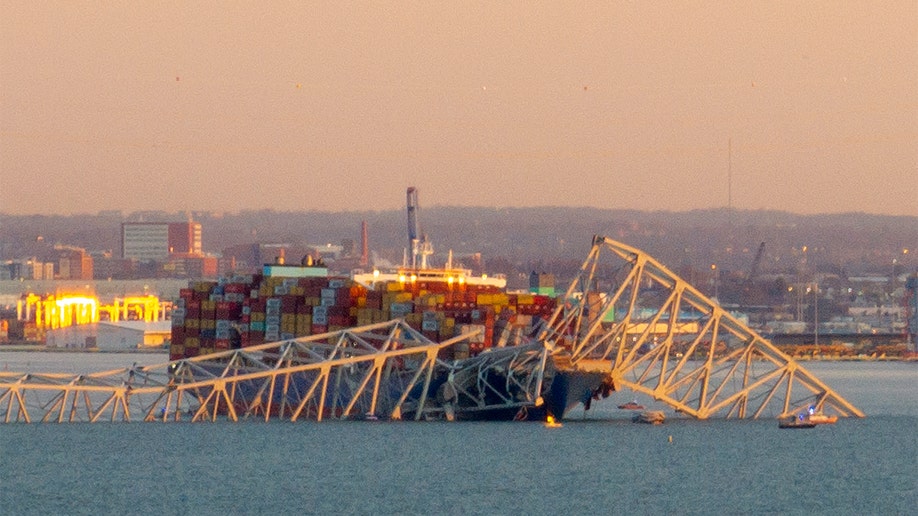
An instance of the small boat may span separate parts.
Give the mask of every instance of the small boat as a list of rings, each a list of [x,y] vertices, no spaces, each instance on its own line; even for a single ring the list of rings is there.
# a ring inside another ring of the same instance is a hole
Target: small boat
[[[837,422],[839,416],[831,415],[825,415],[821,413],[813,413],[815,414],[810,414],[807,418],[809,422],[815,425],[826,424],[833,424]]]
[[[665,419],[665,415],[663,411],[644,411],[639,413],[635,413],[632,418],[632,422],[656,425],[659,425],[663,423]]]
[[[545,426],[548,428],[559,428],[563,426],[561,422],[556,420],[552,415],[548,415],[546,419]]]
[[[811,423],[819,425],[820,424],[833,424],[837,421],[838,417],[834,415],[824,415],[821,411],[817,412],[817,409],[815,405],[810,405],[807,411],[806,417]]]
[[[627,410],[643,410],[645,407],[636,402],[638,401],[635,400],[619,405],[618,404],[618,409]]]
[[[800,414],[796,416],[793,416],[779,420],[779,428],[785,429],[794,428],[814,428],[817,424],[810,421],[805,414]]]

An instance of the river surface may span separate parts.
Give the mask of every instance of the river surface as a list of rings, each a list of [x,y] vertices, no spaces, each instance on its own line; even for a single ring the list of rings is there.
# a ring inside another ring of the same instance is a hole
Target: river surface
[[[632,397],[621,392],[583,412],[572,413],[562,428],[547,428],[538,423],[348,422],[24,424],[0,425],[0,514],[735,514],[914,514],[918,503],[918,363],[876,362],[807,362],[804,366],[868,415],[806,430],[780,430],[774,420],[748,421],[727,420],[695,421],[671,417],[663,426],[634,425],[614,406]],[[164,354],[97,354],[0,352],[0,370],[79,373],[164,362]]]

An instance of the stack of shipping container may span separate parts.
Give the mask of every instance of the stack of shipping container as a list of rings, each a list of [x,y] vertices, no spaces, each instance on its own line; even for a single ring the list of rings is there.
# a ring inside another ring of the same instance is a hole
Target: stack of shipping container
[[[507,343],[518,334],[529,333],[538,323],[539,319],[548,319],[555,307],[554,298],[540,294],[512,294],[492,286],[449,283],[445,281],[417,282],[379,282],[369,289],[345,277],[313,277],[299,278],[256,275],[223,276],[217,281],[194,281],[181,291],[172,314],[172,337],[169,359],[174,360],[265,343],[324,333],[401,318],[431,341],[439,342],[461,334],[478,332],[467,345],[453,347],[442,358],[457,359],[473,356],[490,347]]]

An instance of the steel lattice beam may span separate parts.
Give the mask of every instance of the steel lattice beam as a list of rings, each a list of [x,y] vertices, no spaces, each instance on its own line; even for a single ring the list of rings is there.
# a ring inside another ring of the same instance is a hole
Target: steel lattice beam
[[[407,414],[418,420],[425,415],[425,397],[434,372],[447,366],[436,358],[441,350],[475,336],[469,333],[440,343],[431,342],[399,319],[388,322],[149,366],[128,368],[86,375],[0,373],[0,420],[7,422],[57,421],[167,421],[188,418],[192,421],[256,418],[287,420],[362,417],[368,416],[397,419]]]
[[[811,406],[843,416],[864,416],[861,412],[787,355],[646,253],[604,237],[595,237],[591,250],[559,306],[539,337],[555,354],[569,362],[571,368],[606,369],[616,389],[627,388],[646,394],[688,415],[703,419],[715,416],[746,418],[770,415],[779,417],[801,411]]]

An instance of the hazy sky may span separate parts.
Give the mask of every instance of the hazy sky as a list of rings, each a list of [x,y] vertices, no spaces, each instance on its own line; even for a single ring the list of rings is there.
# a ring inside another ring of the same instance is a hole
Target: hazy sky
[[[528,206],[552,205],[674,210],[728,206],[810,213],[857,211],[918,216],[918,0],[889,1],[485,2],[31,2],[0,0],[0,213],[82,213],[103,210],[392,209],[404,206],[406,186],[418,186],[421,205]]]

